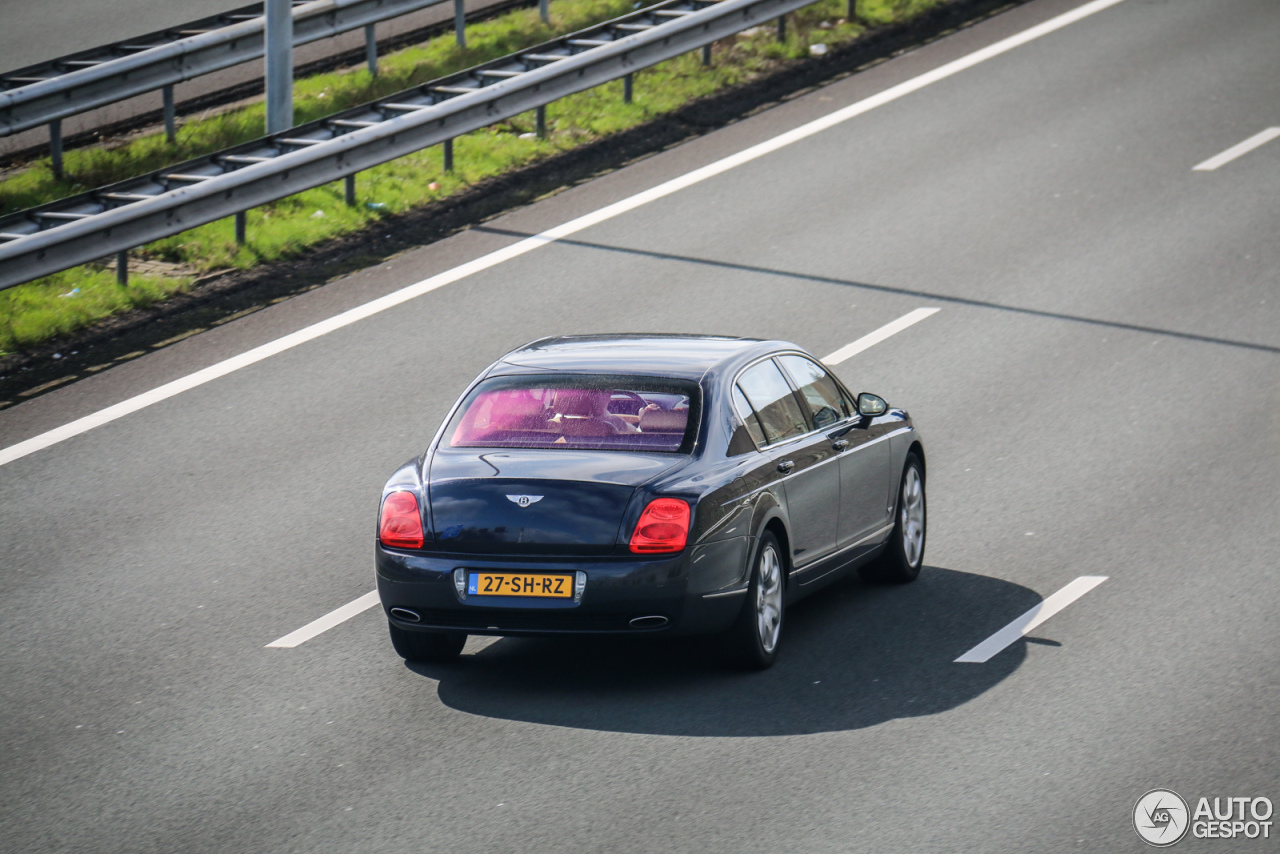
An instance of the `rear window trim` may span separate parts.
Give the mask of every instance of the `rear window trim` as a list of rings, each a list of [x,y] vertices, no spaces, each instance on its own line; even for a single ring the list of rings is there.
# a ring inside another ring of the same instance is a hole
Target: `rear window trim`
[[[735,379],[730,388],[730,408],[738,417],[741,428],[746,430],[748,438],[757,453],[768,446],[767,441],[764,445],[757,441],[751,431],[749,419],[754,420],[757,428],[760,432],[762,437],[765,435],[754,408],[740,387]],[[740,410],[736,396],[740,396],[747,406],[749,413],[745,415]]]

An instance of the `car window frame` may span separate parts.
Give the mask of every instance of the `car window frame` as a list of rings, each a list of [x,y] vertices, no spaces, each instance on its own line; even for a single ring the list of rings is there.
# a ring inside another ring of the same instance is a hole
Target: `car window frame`
[[[857,412],[856,399],[848,390],[843,382],[819,360],[803,351],[789,349],[776,351],[755,359],[736,372],[729,386],[730,406],[745,426],[745,420],[733,400],[733,389],[737,388],[742,375],[763,361],[772,360],[788,385],[810,429],[804,433],[771,443],[766,442],[762,445],[752,440],[758,453],[774,449],[811,437],[817,433],[829,431],[855,421],[861,417]],[[824,428],[819,428],[814,425],[809,407],[791,376],[777,358],[784,355],[796,355],[809,359],[819,365],[833,379],[853,410],[853,414]],[[751,413],[755,415],[754,405]],[[760,433],[764,433],[762,424]],[[751,406],[749,398],[746,403]]]
[[[793,398],[808,429],[802,433],[772,442],[767,441],[767,433],[763,428],[763,423],[744,391],[743,396],[751,407],[766,440],[763,446],[757,444],[757,450],[773,449],[817,432],[808,410],[808,404],[800,398],[795,384],[780,363],[776,362],[776,356],[796,351],[778,351],[754,360],[736,373],[732,384],[733,388],[740,388],[739,381],[744,374],[765,361],[772,361],[775,368],[780,374],[790,390]]]
[[[785,351],[774,355],[774,360],[790,383],[808,416],[809,423],[813,428],[812,432],[836,429],[847,422],[861,417],[857,409],[856,399],[833,372],[819,360],[807,354],[794,351]],[[808,401],[804,396],[800,385],[781,360],[781,356],[794,356],[807,360],[819,367],[833,382],[844,403],[850,412],[832,423],[823,427],[817,427]]]
[[[732,411],[737,415],[742,427],[746,429],[748,437],[757,453],[764,447],[768,447],[768,443],[760,444],[752,433],[749,419],[753,419],[762,439],[766,436],[763,426],[754,407],[736,380],[730,384],[729,395],[730,399],[729,404]],[[750,414],[743,414],[738,406],[737,399],[740,395]]]
[[[848,387],[835,373],[824,366],[828,373],[844,396],[851,409],[851,415],[845,420],[850,421],[855,421],[863,418],[857,407],[857,396],[850,391]]]

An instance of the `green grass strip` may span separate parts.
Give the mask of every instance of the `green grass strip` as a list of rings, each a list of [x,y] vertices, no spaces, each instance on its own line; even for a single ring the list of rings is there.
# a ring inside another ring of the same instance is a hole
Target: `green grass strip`
[[[231,218],[211,223],[133,250],[130,256],[178,264],[186,276],[131,275],[128,287],[118,286],[114,272],[88,264],[0,292],[0,356],[30,348],[125,310],[144,306],[190,288],[196,274],[290,257],[328,239],[364,228],[382,216],[404,212],[461,192],[477,182],[635,126],[719,90],[772,72],[788,61],[809,56],[811,44],[841,45],[854,39],[869,26],[904,20],[945,0],[857,0],[857,20],[845,22],[846,0],[823,0],[790,16],[786,43],[777,43],[772,25],[715,44],[712,67],[703,67],[696,51],[635,74],[635,102],[623,104],[621,79],[548,105],[548,139],[531,138],[535,120],[531,112],[455,140],[453,173],[444,173],[440,147],[432,147],[360,173],[357,179],[358,206],[346,206],[341,182],[309,190],[247,212],[247,245],[237,246]],[[543,25],[535,10],[520,10],[468,27],[468,49],[458,49],[451,34],[381,57],[378,78],[361,69],[319,75],[295,83],[296,120],[301,123],[375,99],[626,13],[639,4],[622,0],[559,0],[552,7],[552,26]],[[261,137],[265,110],[260,103],[184,123],[175,145],[156,133],[115,146],[67,152],[65,180],[53,177],[46,160],[0,183],[0,212],[24,209]]]

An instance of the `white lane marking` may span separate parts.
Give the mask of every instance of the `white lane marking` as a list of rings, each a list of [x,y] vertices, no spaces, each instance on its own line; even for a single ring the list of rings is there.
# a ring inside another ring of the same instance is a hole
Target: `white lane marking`
[[[297,630],[267,645],[268,648],[293,648],[379,603],[377,589],[341,607]],[[833,356],[839,355],[839,359],[833,362],[832,357],[822,360],[828,364],[834,365],[912,325],[927,316],[936,313],[939,309],[918,309],[840,349]]]
[[[1255,135],[1211,158],[1193,167],[1193,171],[1212,171],[1280,136],[1280,127],[1271,127]]]
[[[1054,615],[1106,580],[1108,576],[1083,576],[1076,579],[955,660],[955,663],[984,663],[1013,643],[1033,630]]]
[[[1106,9],[1124,0],[1096,0],[863,100],[711,164],[492,253],[288,335],[37,436],[0,450],[0,466],[102,425],[402,303],[671,194],[814,135]]]
[[[833,367],[859,353],[926,318],[938,312],[938,308],[920,308],[848,344],[822,359],[823,363]]]
[[[266,648],[293,648],[379,604],[379,592],[375,589],[351,602],[266,645]]]

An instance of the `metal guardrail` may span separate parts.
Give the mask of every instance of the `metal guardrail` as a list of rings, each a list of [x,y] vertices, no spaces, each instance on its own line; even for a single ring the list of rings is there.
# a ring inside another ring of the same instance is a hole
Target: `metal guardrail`
[[[8,72],[0,73],[0,137],[58,121],[79,113],[159,89],[166,89],[166,115],[172,112],[172,85],[264,56],[264,4],[260,2],[230,12]],[[295,47],[442,3],[448,0],[292,0]]]
[[[355,173],[441,142],[448,162],[453,138],[664,61],[808,5],[815,0],[669,0],[658,5],[290,130],[130,180],[0,218],[0,288],[10,287],[257,207],[295,193],[346,178],[349,201],[353,200]]]

